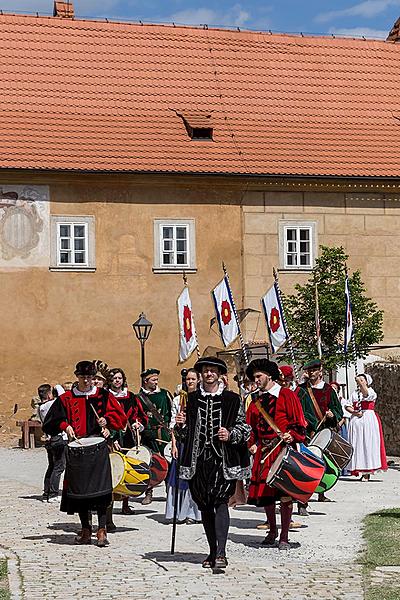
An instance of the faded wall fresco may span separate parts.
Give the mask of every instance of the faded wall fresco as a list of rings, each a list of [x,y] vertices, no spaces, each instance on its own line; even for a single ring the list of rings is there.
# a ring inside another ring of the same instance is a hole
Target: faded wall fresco
[[[50,216],[49,190],[48,186],[6,185],[1,184],[0,189],[0,270],[35,267],[49,267],[49,260]]]

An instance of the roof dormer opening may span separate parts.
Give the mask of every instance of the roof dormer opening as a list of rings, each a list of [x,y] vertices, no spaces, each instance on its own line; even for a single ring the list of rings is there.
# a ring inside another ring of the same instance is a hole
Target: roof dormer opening
[[[186,129],[189,138],[194,141],[213,141],[213,125],[211,117],[211,112],[209,112],[198,110],[186,110],[184,111],[175,111],[177,116],[181,117]]]
[[[203,127],[203,128],[196,127],[192,129],[191,130],[191,136],[190,136],[192,140],[212,140],[213,138],[213,128],[209,127],[207,128]]]

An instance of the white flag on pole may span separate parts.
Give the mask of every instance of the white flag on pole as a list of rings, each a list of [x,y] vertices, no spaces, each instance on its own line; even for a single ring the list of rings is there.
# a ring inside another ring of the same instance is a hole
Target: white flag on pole
[[[185,286],[177,301],[178,310],[180,343],[179,348],[179,361],[182,362],[186,361],[194,351],[198,345],[196,332],[191,303],[188,286]]]
[[[351,302],[349,282],[348,275],[346,275],[345,284],[345,292],[346,314],[346,324],[345,329],[344,348],[344,352],[347,353],[351,342],[353,337],[353,323]]]
[[[262,297],[261,301],[266,321],[273,353],[277,352],[278,350],[288,338],[288,336],[284,322],[282,309],[275,283],[266,294]]]
[[[236,339],[239,334],[239,327],[236,319],[231,291],[226,277],[224,277],[222,281],[211,291],[214,303],[216,315],[219,327],[220,333],[224,346],[228,346]]]

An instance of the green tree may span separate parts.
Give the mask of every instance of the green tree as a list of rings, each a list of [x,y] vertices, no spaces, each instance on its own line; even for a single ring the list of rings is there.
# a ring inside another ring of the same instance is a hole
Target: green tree
[[[315,316],[315,284],[317,284],[323,357],[324,365],[330,369],[345,365],[345,357],[343,348],[345,321],[345,284],[346,262],[349,258],[343,247],[320,246],[321,254],[317,261],[312,275],[305,285],[295,285],[296,294],[283,296],[288,327],[295,347],[298,360],[307,360],[317,356]],[[372,300],[365,295],[365,286],[361,279],[361,271],[355,271],[349,278],[357,357],[363,358],[368,354],[370,345],[380,342],[383,337],[383,313]],[[350,363],[353,357],[349,356]]]

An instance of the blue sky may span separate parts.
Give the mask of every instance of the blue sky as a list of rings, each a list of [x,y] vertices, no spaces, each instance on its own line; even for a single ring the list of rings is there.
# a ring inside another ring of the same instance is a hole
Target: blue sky
[[[73,0],[76,16],[105,17],[116,19],[141,20],[147,22],[175,22],[181,24],[206,24],[213,26],[236,27],[287,32],[326,33],[372,37],[386,37],[394,22],[400,15],[400,0],[365,0],[360,2],[348,0],[221,0],[217,1],[207,0]],[[53,0],[0,0],[0,9],[13,12],[37,12],[47,14],[52,12]]]

